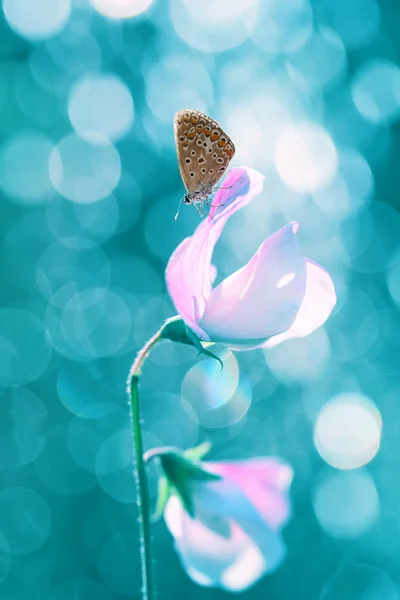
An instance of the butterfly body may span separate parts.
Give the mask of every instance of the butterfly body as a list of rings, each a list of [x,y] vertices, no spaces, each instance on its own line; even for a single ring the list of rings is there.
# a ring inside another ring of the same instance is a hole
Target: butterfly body
[[[186,188],[187,193],[182,201],[187,204],[202,205],[204,201],[208,205],[208,198],[215,190],[216,185],[225,172],[235,152],[234,144],[222,129],[218,123],[200,111],[189,109],[176,112],[174,123],[175,139],[180,170],[183,182]]]

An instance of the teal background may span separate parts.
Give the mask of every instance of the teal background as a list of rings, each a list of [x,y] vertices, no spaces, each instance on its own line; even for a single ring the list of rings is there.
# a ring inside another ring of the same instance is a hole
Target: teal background
[[[279,569],[242,594],[245,599],[314,600],[396,600],[400,597],[399,434],[400,249],[399,234],[400,3],[396,0],[206,1],[173,0],[131,4],[139,14],[126,19],[111,19],[97,10],[106,2],[4,0],[0,17],[0,211],[0,597],[4,600],[121,600],[140,597],[138,537],[125,380],[135,353],[174,310],[165,288],[164,269],[172,250],[200,223],[197,211],[184,205],[177,223],[173,219],[184,190],[177,165],[172,128],[174,111],[191,107],[206,111],[226,129],[238,149],[232,165],[245,164],[267,175],[263,193],[228,223],[214,256],[219,280],[246,262],[266,236],[293,219],[300,223],[299,238],[306,255],[328,268],[334,280],[339,302],[324,329],[271,350],[234,354],[217,347],[227,366],[220,376],[217,365],[198,357],[193,349],[165,344],[154,350],[143,369],[141,393],[146,448],[167,444],[187,448],[209,438],[214,460],[279,454],[294,466],[293,516],[284,532],[288,553]],[[223,599],[227,593],[198,587],[184,574],[163,521],[154,526],[154,567],[160,599]],[[335,398],[327,430],[321,431],[321,411]],[[151,469],[150,484],[154,500],[157,472]],[[301,125],[301,136],[290,129]]]

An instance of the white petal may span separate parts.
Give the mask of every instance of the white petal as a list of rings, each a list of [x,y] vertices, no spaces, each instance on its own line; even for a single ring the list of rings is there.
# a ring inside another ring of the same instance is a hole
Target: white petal
[[[303,299],[306,285],[306,262],[295,234],[298,228],[297,223],[291,223],[266,239],[246,266],[234,273],[213,290],[207,302],[204,314],[199,325],[213,341],[235,346],[240,345],[258,345],[270,337],[286,331],[293,323]]]
[[[200,585],[220,587],[229,591],[242,591],[256,582],[263,574],[276,568],[281,561],[284,554],[284,547],[279,535],[269,530],[261,529],[260,536],[264,541],[268,538],[268,555],[233,519],[203,512],[194,520],[184,511],[180,501],[176,496],[172,496],[168,501],[164,515],[168,528],[175,537],[176,547],[188,575]],[[221,530],[220,523],[221,518],[229,529],[222,528],[224,535],[219,534]]]
[[[265,345],[265,347],[273,347],[288,339],[294,338],[305,337],[317,329],[324,324],[330,315],[336,303],[336,295],[333,282],[328,272],[319,265],[307,258],[306,265],[306,270],[307,274],[305,295],[293,325],[285,332],[271,338]]]

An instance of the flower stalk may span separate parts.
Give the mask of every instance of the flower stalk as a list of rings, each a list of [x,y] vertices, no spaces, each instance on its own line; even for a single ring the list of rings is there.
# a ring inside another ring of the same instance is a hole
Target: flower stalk
[[[164,340],[191,345],[206,355],[220,361],[219,357],[215,356],[201,345],[200,340],[187,327],[181,317],[176,316],[166,320],[160,329],[144,346],[138,353],[129,373],[127,384],[128,400],[130,414],[134,461],[134,473],[137,495],[140,549],[142,580],[142,600],[154,600],[154,587],[152,577],[151,538],[151,510],[146,468],[140,418],[139,393],[139,380],[144,362],[152,349],[159,343]]]
[[[150,501],[148,485],[145,462],[143,456],[143,441],[140,420],[139,395],[139,379],[144,361],[153,347],[162,340],[161,329],[152,337],[138,353],[129,373],[127,386],[132,436],[134,461],[134,472],[137,494],[140,554],[142,581],[142,600],[154,600],[154,589],[152,575],[151,542],[151,534]]]

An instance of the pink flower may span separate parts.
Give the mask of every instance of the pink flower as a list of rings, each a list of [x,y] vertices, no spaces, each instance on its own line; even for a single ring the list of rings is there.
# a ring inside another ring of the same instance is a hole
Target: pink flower
[[[191,480],[189,489],[194,508],[194,518],[187,513],[178,495],[170,495],[164,513],[165,522],[175,539],[176,547],[184,567],[190,577],[199,584],[206,586],[220,587],[226,590],[238,592],[248,588],[265,574],[275,571],[283,560],[286,550],[279,530],[290,516],[288,491],[293,475],[291,467],[279,459],[267,458],[257,458],[248,460],[225,462],[202,462],[200,467],[223,477],[215,481],[201,481]]]
[[[213,274],[211,260],[214,247],[229,217],[250,202],[252,198],[261,192],[264,178],[260,173],[246,167],[231,169],[223,184],[224,189],[217,191],[209,217],[202,221],[192,236],[185,239],[172,254],[166,269],[166,281],[169,292],[177,310],[187,325],[203,341],[219,342],[237,350],[251,349],[265,344],[274,345],[288,338],[305,336],[321,326],[328,318],[336,302],[336,295],[331,277],[322,267],[304,256],[296,236],[299,224],[291,222],[265,240],[248,263],[214,288],[212,284]],[[243,235],[251,235],[251,231],[246,231]]]

